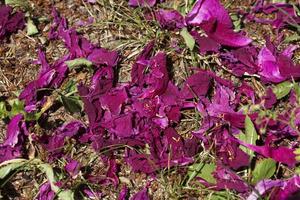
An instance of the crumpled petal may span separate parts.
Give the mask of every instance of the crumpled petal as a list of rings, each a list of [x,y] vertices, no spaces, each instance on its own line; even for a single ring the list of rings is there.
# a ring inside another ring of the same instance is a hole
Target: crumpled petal
[[[16,32],[18,30],[23,28],[25,24],[24,14],[23,13],[19,11],[13,14],[13,10],[10,6],[4,5],[6,6],[0,5],[0,40],[4,39],[4,38],[12,33]]]
[[[219,52],[219,50],[221,47],[221,45],[219,43],[212,39],[208,37],[204,36],[200,36],[200,34],[196,31],[192,31],[189,33],[193,36],[199,47],[199,51],[201,54],[205,54],[207,52]]]
[[[271,194],[271,199],[281,200],[290,199],[298,199],[298,194],[297,194],[300,190],[300,178],[298,175],[294,175],[294,176],[286,180],[272,180],[268,179],[260,181],[255,187],[255,190],[248,196],[247,200],[256,200],[263,196],[269,191],[272,189]]]
[[[36,199],[34,200],[54,200],[55,196],[55,193],[51,190],[51,186],[49,182],[46,182],[40,186],[38,195]]]
[[[186,19],[187,24],[195,26],[197,26],[201,24],[206,21],[208,21],[212,19],[215,19],[223,23],[231,26],[232,22],[230,17],[228,13],[225,9],[220,3],[219,0],[198,0],[193,7],[191,11],[187,14]]]
[[[79,162],[75,160],[71,159],[68,159],[68,163],[65,165],[65,169],[69,174],[72,178],[76,178],[76,177],[78,174],[81,166]]]
[[[136,7],[140,6],[141,7],[149,7],[147,6],[151,7],[155,5],[156,4],[156,0],[129,0],[129,6]]]
[[[195,4],[191,11],[190,11],[186,17],[186,24],[194,26],[199,26],[205,31],[209,38],[210,38],[223,45],[231,47],[241,47],[250,44],[252,40],[244,36],[239,33],[234,32],[232,28],[233,26],[231,19],[228,13],[218,0],[198,0]]]
[[[232,47],[242,47],[247,45],[251,43],[252,41],[251,39],[239,33],[234,32],[232,28],[227,26],[228,25],[213,19],[213,20],[208,21],[201,24],[200,26],[205,32],[208,36],[210,38],[214,40],[222,45]]]
[[[206,72],[201,71],[191,76],[186,80],[186,81],[182,89],[182,98],[189,99],[197,97],[205,96],[210,88],[211,84],[211,79]]]
[[[295,165],[297,162],[296,158],[296,154],[294,153],[294,149],[282,146],[276,147],[266,146],[268,145],[261,146],[257,146],[245,143],[246,142],[240,141],[239,142],[240,144],[254,151],[255,152],[260,154],[264,156],[264,157],[271,158],[278,162],[281,162],[291,167],[295,166]]]
[[[178,30],[182,29],[185,25],[184,17],[176,10],[165,10],[161,9],[155,13],[156,18],[162,28],[170,30]]]
[[[148,190],[149,189],[145,188],[141,190],[135,194],[129,199],[131,200],[150,200],[149,196],[148,195]]]

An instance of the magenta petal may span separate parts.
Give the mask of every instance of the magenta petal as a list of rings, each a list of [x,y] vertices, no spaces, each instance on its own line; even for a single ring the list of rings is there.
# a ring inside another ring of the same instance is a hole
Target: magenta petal
[[[245,143],[246,142],[239,141],[241,144],[242,145],[254,151],[255,152],[260,154],[264,156],[264,157],[271,158],[278,162],[281,162],[291,167],[295,166],[296,162],[297,164],[296,158],[296,154],[294,154],[294,149],[289,148],[280,146],[280,147],[261,146],[257,146]]]
[[[5,37],[18,30],[23,28],[25,24],[24,15],[22,12],[17,12],[14,14],[12,14],[13,9],[10,6],[6,6],[0,5],[0,40],[4,39]]]
[[[264,195],[267,191],[274,187],[280,187],[284,186],[284,182],[281,180],[261,180],[255,187],[255,191],[254,191],[248,196],[247,200],[256,200],[260,198],[260,196]]]
[[[205,54],[207,52],[219,52],[219,50],[221,47],[221,45],[219,43],[212,39],[208,37],[204,36],[200,36],[200,34],[196,31],[190,31],[191,35],[193,36],[197,43],[199,47],[199,50],[201,54]]]
[[[8,145],[0,145],[0,163],[5,162],[3,161],[9,160],[23,156],[22,155],[22,151],[21,147],[17,146],[19,147],[12,147]]]
[[[120,116],[114,120],[114,126],[113,131],[117,136],[122,137],[130,137],[133,133],[133,127],[132,122],[133,124],[132,117],[134,117],[130,114],[128,114],[126,115]]]
[[[46,182],[43,184],[42,185],[39,190],[38,196],[37,196],[36,200],[53,200],[55,197],[55,193],[51,190],[51,186],[50,183]]]
[[[148,197],[148,192],[147,188],[145,188],[135,194],[129,199],[131,200],[150,200],[149,195]]]
[[[19,142],[19,138],[22,137],[21,134],[24,134],[24,130],[23,132],[21,125],[22,125],[23,115],[21,114],[19,114],[13,117],[8,125],[7,130],[7,134],[6,138],[4,142],[4,145],[8,145],[12,147],[14,147]]]
[[[156,18],[162,28],[168,29],[171,30],[177,30],[182,28],[186,25],[185,24],[183,16],[177,11],[175,10],[165,10],[161,9],[155,13]]]
[[[231,27],[228,27],[228,24],[223,24],[222,20],[221,22],[215,20],[211,20],[209,21],[204,23],[199,26],[205,31],[208,36],[209,37],[219,43],[225,46],[234,47],[240,47],[245,46],[251,43],[252,41],[251,39],[247,37],[242,35],[241,33],[237,33],[233,31]]]
[[[118,62],[119,58],[119,56],[117,52],[115,51],[109,51],[105,49],[101,48],[96,48],[91,52],[87,58],[89,60],[97,65],[101,65],[116,66]]]
[[[279,67],[277,63],[276,58],[273,54],[269,49],[265,47],[266,48],[262,48],[258,56],[258,62],[260,69],[260,70],[259,74],[265,79],[276,83],[284,81],[285,79],[280,73]]]
[[[128,188],[125,186],[127,185],[123,186],[120,193],[118,197],[118,200],[127,200],[128,198],[127,199],[128,195],[128,192],[129,194]]]
[[[218,164],[217,168],[213,174],[217,181],[216,188],[218,190],[222,189],[226,189],[235,190],[241,193],[247,192],[249,189],[249,187],[242,178],[237,175],[232,171],[219,165]]]
[[[212,19],[215,19],[225,24],[227,24],[227,26],[232,26],[231,18],[230,17],[228,13],[225,9],[220,3],[219,0],[198,0],[195,4],[191,11],[190,11],[186,17],[186,20],[187,24],[195,26],[199,25],[206,21],[208,21]]]
[[[150,7],[154,6],[156,2],[156,0],[129,0],[129,3],[128,4],[133,7],[139,7],[137,6],[145,7],[149,6]]]
[[[65,169],[70,175],[72,178],[76,178],[77,174],[78,175],[80,168],[80,163],[78,161],[71,159],[70,158],[67,164],[66,163]]]
[[[255,187],[255,190],[248,196],[247,200],[256,200],[263,196],[269,191],[271,191],[271,199],[285,200],[292,199],[298,199],[298,195],[297,194],[300,190],[300,177],[296,175],[286,180],[263,180],[258,183]],[[270,190],[273,189],[272,191]]]
[[[200,71],[200,72],[190,76],[186,81],[183,88],[182,89],[182,97],[188,99],[197,97],[204,96],[206,95],[211,85],[211,79],[206,72],[204,72]]]

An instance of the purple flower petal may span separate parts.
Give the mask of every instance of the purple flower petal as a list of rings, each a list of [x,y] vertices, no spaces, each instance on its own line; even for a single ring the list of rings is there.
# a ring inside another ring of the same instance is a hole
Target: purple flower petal
[[[201,54],[205,54],[207,52],[219,52],[219,50],[221,47],[221,45],[219,43],[212,39],[208,37],[204,36],[200,36],[200,34],[196,31],[190,31],[191,35],[193,36],[197,43],[199,47],[199,50]]]
[[[149,195],[148,197],[148,192],[147,188],[145,188],[135,194],[129,199],[131,200],[150,200]]]
[[[194,98],[196,97],[205,96],[207,93],[211,85],[211,79],[207,74],[206,72],[201,72],[201,71],[189,77],[186,81],[183,88],[182,89],[182,97],[186,99]]]
[[[129,0],[129,6],[136,7],[140,6],[141,7],[147,7],[147,6],[151,7],[155,5],[156,4],[156,0]]]
[[[252,41],[251,39],[247,37],[242,35],[241,33],[237,33],[233,31],[233,29],[226,24],[222,24],[224,23],[215,20],[211,20],[207,22],[205,22],[199,26],[205,31],[205,32],[208,36],[210,38],[214,40],[222,45],[232,47],[242,47],[247,45],[251,43]]]
[[[18,30],[23,28],[25,24],[24,14],[21,12],[17,12],[13,14],[12,13],[13,9],[9,6],[6,6],[0,5],[0,40],[4,39],[4,38],[12,33],[16,32]]]
[[[174,10],[165,10],[161,9],[155,13],[156,18],[162,28],[170,30],[177,30],[182,29],[185,25],[184,18],[178,11]]]
[[[65,165],[65,169],[69,174],[72,178],[76,178],[77,174],[78,175],[80,168],[81,167],[79,162],[75,160],[71,159],[68,159],[68,163]]]
[[[37,198],[34,200],[54,200],[55,196],[55,193],[51,190],[51,186],[49,182],[46,182],[40,187],[39,192]]]
[[[127,198],[128,196],[128,192],[129,192],[127,187],[125,186],[127,185],[123,186],[119,195],[118,200],[125,200],[129,199]]]
[[[7,129],[7,133],[6,138],[3,144],[6,145],[13,147],[19,143],[22,142],[22,138],[25,136],[23,135],[28,133],[27,132],[25,122],[23,122],[23,115],[21,114],[19,114],[13,117],[8,125]]]
[[[206,21],[208,21],[212,19],[215,19],[227,25],[232,26],[231,18],[230,17],[228,13],[225,9],[220,3],[219,0],[198,0],[195,4],[191,11],[190,11],[186,17],[186,23],[190,25],[197,26],[201,24]]]

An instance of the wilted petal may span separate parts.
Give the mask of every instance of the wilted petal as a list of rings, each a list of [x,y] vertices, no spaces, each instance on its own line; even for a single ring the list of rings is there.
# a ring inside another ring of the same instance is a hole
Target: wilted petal
[[[232,47],[242,47],[247,45],[251,43],[252,41],[251,39],[239,33],[234,32],[232,28],[227,26],[227,25],[215,20],[210,20],[210,21],[202,23],[200,26],[205,32],[208,36],[210,38],[214,40],[222,45]]]
[[[145,188],[135,194],[129,199],[131,200],[150,200],[149,195],[148,197],[148,192],[147,188]]]
[[[23,28],[25,24],[24,14],[21,12],[17,12],[13,14],[12,15],[13,10],[10,6],[4,5],[6,6],[0,5],[0,40],[4,39],[5,37],[18,30]]]
[[[156,4],[156,0],[129,0],[129,5],[133,7],[139,7],[137,6],[145,7],[149,6],[150,7],[154,6]]]
[[[22,139],[25,136],[23,135],[28,133],[27,132],[26,126],[24,121],[23,123],[23,116],[22,114],[18,114],[13,117],[8,125],[7,130],[7,134],[6,138],[4,142],[4,145],[8,145],[12,147],[13,147],[19,143],[20,142],[22,142]],[[21,141],[18,140],[20,140],[21,138]]]
[[[186,17],[186,20],[187,24],[192,25],[199,25],[206,21],[208,21],[212,19],[214,19],[230,26],[232,25],[231,19],[228,13],[225,9],[220,3],[219,0],[198,0],[193,7]]]
[[[155,13],[156,18],[162,28],[168,29],[171,30],[177,30],[182,28],[185,26],[184,22],[184,18],[178,11],[174,10],[165,10],[161,9]]]
[[[72,178],[76,178],[77,174],[78,175],[80,168],[81,167],[79,162],[75,160],[71,159],[67,159],[69,160],[65,167],[65,170],[69,173]]]
[[[49,182],[44,182],[46,183],[42,184],[42,186],[40,186],[39,192],[37,198],[34,200],[54,200],[55,196],[55,193],[51,190],[51,186]]]
[[[182,89],[182,97],[186,99],[194,98],[206,95],[211,85],[211,79],[206,72],[199,72],[195,74],[190,76],[186,81],[183,88]]]

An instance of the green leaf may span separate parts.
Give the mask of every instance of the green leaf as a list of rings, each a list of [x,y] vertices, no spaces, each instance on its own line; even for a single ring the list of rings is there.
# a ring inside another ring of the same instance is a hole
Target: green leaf
[[[8,102],[11,107],[11,111],[9,113],[10,117],[14,116],[15,115],[20,113],[24,114],[25,113],[24,108],[24,102],[19,100],[20,99],[13,99]]]
[[[273,0],[273,3],[287,3],[287,0]]]
[[[46,175],[49,182],[51,186],[51,188],[58,196],[60,200],[74,200],[74,193],[70,190],[62,190],[57,186],[56,185],[57,180],[54,173],[52,166],[46,163],[42,163],[40,160],[41,164],[39,164],[41,171],[43,171]]]
[[[283,42],[285,43],[289,43],[299,41],[300,39],[300,35],[298,34],[292,34],[294,35],[287,36],[284,40]]]
[[[77,88],[76,81],[72,80],[68,81],[64,88],[64,93],[66,96],[70,96],[70,94],[73,94],[77,92]]]
[[[214,184],[216,183],[216,179],[214,178],[212,174],[215,170],[216,168],[215,164],[197,163],[190,166],[189,165],[188,172],[189,178],[188,182],[190,182],[192,179],[196,177],[200,177],[204,179],[208,182]]]
[[[30,36],[37,34],[39,32],[36,26],[33,21],[29,18],[27,22],[27,35]]]
[[[1,180],[8,176],[10,173],[20,168],[26,164],[27,162],[27,160],[23,159],[11,159],[13,160],[6,161],[2,163],[1,162],[0,169],[0,178]]]
[[[0,119],[6,118],[8,116],[8,112],[6,108],[5,102],[0,102]]]
[[[55,177],[55,176],[52,166],[48,164],[44,163],[43,163],[39,165],[42,172],[46,174],[48,180],[51,186],[51,189],[56,193],[60,190],[58,186],[55,185],[55,184],[57,181]]]
[[[61,100],[61,101],[68,112],[72,113],[81,112],[82,110],[82,103],[79,97],[73,96],[68,96],[62,95],[60,96]]]
[[[298,6],[294,3],[290,3],[294,6],[293,7],[296,12],[297,16],[300,16],[300,10]]]
[[[92,62],[84,58],[78,58],[73,60],[67,61],[65,62],[70,69],[77,68],[82,67],[80,66],[85,66],[89,68],[93,67],[92,66]]]
[[[195,40],[192,36],[188,31],[187,28],[183,28],[180,33],[181,36],[183,37],[188,48],[192,51],[195,45]]]
[[[300,87],[298,83],[294,83],[294,90],[296,94],[298,101],[300,100]]]
[[[64,200],[74,200],[74,192],[70,190],[65,190],[58,193],[58,195],[59,199]]]
[[[255,184],[261,180],[266,179],[267,179],[273,176],[276,170],[276,163],[273,159],[269,158],[267,158],[265,159],[259,160],[256,164],[254,169],[252,173],[252,183]]]
[[[285,81],[285,82],[280,83],[273,87],[272,90],[274,94],[275,94],[277,99],[280,99],[284,97],[290,93],[291,89],[292,89],[294,84],[293,83],[289,81]]]
[[[8,5],[9,5],[13,7],[21,7],[27,10],[31,7],[30,6],[27,0],[5,0],[5,4]]]
[[[247,115],[245,119],[245,132],[244,136],[240,136],[243,133],[239,134],[239,137],[242,141],[243,141],[249,144],[255,145],[258,138],[258,136],[254,125],[249,116]],[[251,150],[247,148],[240,148],[243,150],[252,158],[254,156],[254,152]]]
[[[235,14],[231,14],[230,16],[233,22],[234,26],[234,30],[237,32],[241,30],[242,25],[242,21],[240,17],[238,16],[240,15]]]

